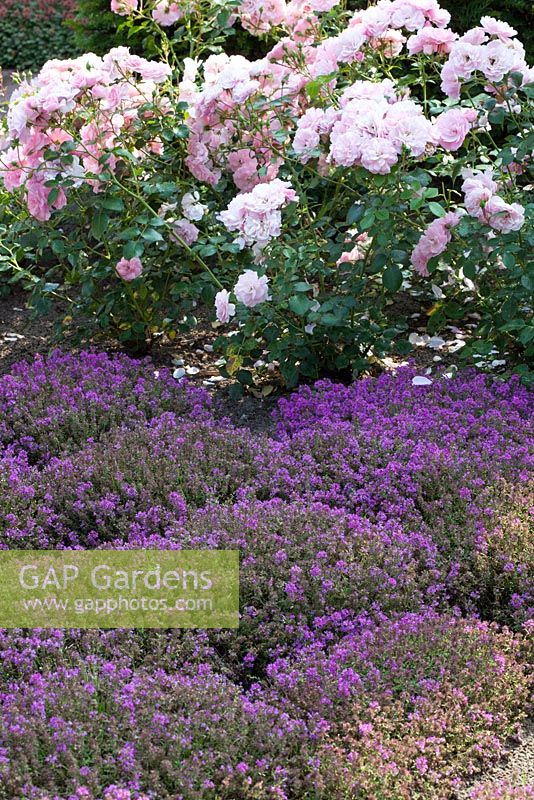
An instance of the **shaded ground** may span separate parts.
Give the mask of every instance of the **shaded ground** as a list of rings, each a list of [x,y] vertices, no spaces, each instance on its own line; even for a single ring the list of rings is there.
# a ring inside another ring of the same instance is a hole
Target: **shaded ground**
[[[530,721],[523,729],[520,742],[508,748],[505,758],[491,770],[482,776],[484,782],[494,782],[506,780],[515,785],[534,784],[534,722]],[[466,790],[459,795],[460,800],[467,800],[470,790]],[[478,785],[482,779],[478,779],[473,785]]]
[[[228,395],[228,388],[234,382],[221,377],[218,362],[219,356],[213,352],[212,343],[217,336],[208,322],[196,329],[178,337],[172,343],[167,341],[155,346],[150,356],[156,365],[166,366],[176,371],[176,377],[185,377],[192,382],[203,386],[215,396],[223,413],[231,418],[234,423],[256,430],[269,431],[272,427],[271,412],[276,402],[274,395],[264,398],[248,395],[239,400],[231,399]],[[80,338],[77,331],[64,332],[58,337],[57,322],[67,311],[59,305],[51,314],[36,317],[26,305],[27,296],[22,292],[0,297],[0,375],[9,372],[13,363],[24,360],[32,360],[36,354],[46,354],[56,348],[67,350],[93,349],[111,352],[120,350],[116,342],[103,338]]]

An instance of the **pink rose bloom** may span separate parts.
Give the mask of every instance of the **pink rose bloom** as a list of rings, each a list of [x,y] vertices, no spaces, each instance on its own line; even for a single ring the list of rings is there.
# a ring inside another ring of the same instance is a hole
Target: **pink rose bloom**
[[[355,263],[364,259],[366,255],[366,248],[370,243],[370,239],[368,234],[365,232],[356,237],[356,243],[352,249],[352,250],[343,252],[336,263],[339,266],[344,263]]]
[[[310,6],[311,10],[319,12],[326,12],[330,10],[339,4],[340,0],[311,0],[308,5]]]
[[[239,277],[234,289],[234,293],[237,299],[247,307],[252,308],[270,299],[268,292],[268,280],[267,276],[260,276],[253,270],[247,270]]]
[[[130,282],[137,278],[142,274],[143,270],[142,261],[137,257],[130,259],[123,258],[116,264],[116,272],[124,281]]]
[[[464,205],[469,215],[482,221],[485,217],[484,209],[486,205],[493,196],[498,191],[498,185],[493,179],[492,173],[488,171],[478,173],[468,172],[462,185],[462,190],[464,194]]]
[[[199,229],[190,221],[184,218],[178,220],[173,223],[173,228],[175,233],[171,234],[171,239],[177,243],[182,245],[182,242],[189,246],[198,240],[199,234]]]
[[[485,60],[485,49],[477,44],[467,42],[465,37],[454,43],[451,50],[447,64],[451,64],[454,71],[459,79],[469,79],[474,72],[482,70]]]
[[[489,16],[482,16],[480,24],[483,30],[490,35],[498,37],[502,41],[504,42],[517,35],[517,31],[507,23]]]
[[[402,0],[394,0],[391,14],[390,23],[393,28],[405,28],[411,31],[416,31],[422,28],[425,24],[426,19],[423,10],[417,7],[416,3],[406,2]]]
[[[304,164],[308,161],[312,153],[320,145],[320,136],[318,132],[311,127],[301,127],[299,126],[296,132],[293,143],[293,147],[296,153],[301,157],[300,159]]]
[[[366,37],[364,33],[363,25],[346,28],[339,36],[334,39],[336,54],[338,62],[351,63],[358,58],[361,49],[366,41]]]
[[[152,10],[152,19],[160,25],[166,27],[173,25],[184,16],[184,10],[176,3],[170,3],[165,0],[160,0]]]
[[[463,174],[465,177],[462,186],[462,191],[465,193],[469,193],[478,187],[483,186],[490,190],[491,193],[496,193],[498,189],[498,185],[493,176],[493,172],[490,170],[486,170],[479,172],[474,172],[470,170]]]
[[[184,11],[177,3],[166,0],[159,0],[153,10],[152,15],[153,19],[162,26],[172,26],[184,16]]]
[[[389,140],[380,138],[372,138],[363,146],[360,160],[363,167],[373,174],[386,174],[390,172],[392,167],[397,163],[398,155],[396,148]]]
[[[427,10],[426,12],[427,20],[437,27],[444,28],[451,22],[451,14],[446,9],[442,9],[437,2],[427,3]]]
[[[27,160],[20,151],[20,148],[11,148],[0,154],[0,175],[7,191],[11,192],[15,189],[23,185],[28,175],[26,168],[28,165]]]
[[[509,44],[505,44],[499,40],[493,40],[482,49],[483,59],[480,68],[484,74],[490,81],[500,83],[506,74],[516,69],[521,65],[518,59],[518,53]]]
[[[122,63],[122,67],[127,70],[134,72],[138,72],[144,80],[150,80],[160,84],[173,74],[169,65],[165,63],[149,60],[133,54],[127,56]]]
[[[385,34],[380,37],[371,39],[369,43],[372,48],[382,52],[386,58],[393,58],[402,52],[403,46],[406,41],[406,37],[398,30],[391,28],[386,31]]]
[[[309,55],[310,60],[309,63],[310,74],[314,78],[324,75],[328,75],[336,71],[338,67],[337,46],[336,38],[325,39],[317,48],[312,49]]]
[[[381,36],[391,27],[390,20],[390,10],[386,8],[382,8],[378,6],[371,6],[361,13],[360,18],[364,26],[364,32],[367,37],[372,38],[376,38]]]
[[[35,174],[26,183],[27,198],[26,197],[28,209],[31,215],[40,221],[46,221],[50,219],[52,214],[52,210],[63,208],[67,202],[66,194],[61,188],[56,199],[51,205],[49,202],[49,197],[52,189],[43,185],[46,179],[43,175]]]
[[[254,34],[264,33],[268,32],[273,27],[283,24],[286,19],[287,8],[285,0],[243,0],[238,7],[238,12],[240,16],[242,26],[248,31]]]
[[[452,99],[459,99],[460,95],[460,81],[454,66],[450,61],[445,63],[441,72],[441,89],[446,96]]]
[[[407,148],[413,156],[418,157],[423,156],[428,143],[432,141],[432,125],[417,106],[410,99],[392,105],[386,114],[385,123],[389,141],[395,146],[397,153],[401,154],[403,146]]]
[[[436,219],[427,227],[413,251],[411,257],[411,262],[417,272],[424,277],[428,276],[428,271],[427,266],[430,259],[444,252],[451,239],[451,234],[450,229],[456,226],[461,218],[459,212],[448,212],[444,217]]]
[[[524,223],[524,209],[520,204],[516,203],[509,204],[500,197],[494,194],[487,203],[484,209],[484,215],[491,227],[503,233],[520,230]]]
[[[468,133],[477,117],[477,112],[473,109],[451,109],[441,114],[433,124],[433,135],[435,143],[449,151],[455,151],[461,147]]]
[[[138,0],[111,0],[111,11],[119,15],[126,16],[132,13],[138,9]]]
[[[228,166],[233,175],[233,180],[235,184],[240,191],[246,192],[251,190],[261,181],[258,172],[259,165],[255,153],[252,149],[243,148],[243,149],[232,151],[228,156]]]
[[[236,305],[229,301],[230,297],[230,293],[226,290],[222,290],[217,293],[215,298],[216,316],[219,322],[224,323],[228,323],[235,314]]]
[[[407,44],[407,48],[410,54],[413,55],[421,52],[428,55],[435,54],[446,54],[450,52],[452,44],[458,39],[458,34],[445,28],[435,28],[427,26],[422,29],[416,34],[410,37]]]
[[[487,187],[479,184],[466,194],[465,193],[464,205],[469,215],[480,220],[484,220],[484,209],[486,205],[493,196],[493,192]]]

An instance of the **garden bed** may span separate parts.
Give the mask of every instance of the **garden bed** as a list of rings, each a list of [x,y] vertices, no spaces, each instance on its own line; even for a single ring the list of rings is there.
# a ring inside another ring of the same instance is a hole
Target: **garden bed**
[[[224,417],[205,389],[175,380],[167,369],[117,356],[56,353],[31,365],[13,365],[0,382],[3,502],[1,507],[3,547],[240,547],[242,621],[238,632],[2,633],[2,800],[27,792],[27,797],[164,798],[274,797],[371,797],[376,790],[390,797],[447,798],[502,754],[529,706],[528,647],[516,637],[532,616],[533,582],[529,522],[532,395],[516,381],[503,382],[472,373],[418,387],[409,368],[344,387],[326,382],[281,400],[269,432],[246,433]],[[480,616],[516,630],[517,634],[477,621]],[[126,696],[133,698],[132,717],[119,710]],[[157,729],[156,742],[142,736]]]
[[[150,628],[148,617],[48,617],[52,629],[35,627],[40,617],[16,617],[17,628],[0,628],[0,800],[534,800],[534,370],[532,177],[534,72],[512,20],[451,14],[434,0],[272,0],[217,0],[93,0],[26,3],[24,25],[42,37],[34,12],[56,27],[48,42],[58,54],[75,52],[62,16],[76,15],[76,39],[94,42],[96,53],[39,64],[24,43],[12,0],[0,10],[14,56],[36,76],[7,77],[0,126],[0,546],[2,566],[26,558],[130,558],[180,561],[187,551],[239,551],[239,626],[194,626]],[[0,613],[7,607],[8,570],[1,576]],[[186,570],[177,600],[188,594]],[[233,592],[225,577],[224,604]]]

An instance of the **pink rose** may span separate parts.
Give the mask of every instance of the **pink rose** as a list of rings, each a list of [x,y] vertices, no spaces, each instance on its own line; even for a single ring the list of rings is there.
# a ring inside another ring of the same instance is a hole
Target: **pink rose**
[[[517,31],[506,22],[487,16],[482,16],[480,24],[483,30],[490,35],[498,37],[501,41],[505,42],[511,38],[517,35]]]
[[[369,140],[362,149],[361,158],[361,165],[370,172],[376,174],[387,174],[396,163],[398,159],[398,154],[394,145],[387,139],[375,138]]]
[[[457,34],[445,28],[424,27],[416,34],[410,37],[407,44],[407,48],[411,56],[420,52],[428,55],[435,54],[446,54],[450,52],[452,44],[458,38]]]
[[[500,197],[494,194],[488,201],[484,209],[484,215],[491,227],[503,233],[520,230],[524,223],[524,209],[520,204],[516,203],[509,204]]]
[[[111,11],[119,15],[126,16],[132,13],[138,9],[138,0],[111,0]]]
[[[223,289],[217,293],[215,299],[216,315],[219,322],[224,323],[228,323],[231,317],[235,316],[235,304],[229,302],[230,294],[228,291]]]
[[[172,224],[174,231],[171,235],[171,239],[178,244],[185,242],[186,245],[190,245],[197,241],[200,233],[198,228],[193,223],[183,217],[182,219],[177,220]]]
[[[67,199],[64,191],[60,189],[54,202],[50,204],[49,199],[52,189],[45,186],[43,177],[36,172],[26,183],[27,201],[28,209],[31,215],[40,221],[46,221],[50,219],[53,209],[61,209],[66,205]]]
[[[448,60],[443,67],[441,73],[441,88],[445,95],[452,99],[458,99],[460,96],[460,81],[454,65]]]
[[[123,258],[116,264],[116,272],[124,281],[130,282],[137,278],[142,274],[143,270],[142,261],[137,257],[130,259]]]
[[[268,279],[265,275],[260,277],[254,270],[247,270],[239,277],[234,289],[234,293],[237,299],[247,307],[252,308],[270,299],[268,292]]]
[[[477,112],[472,109],[451,109],[441,114],[434,123],[433,128],[433,134],[435,142],[442,147],[450,151],[454,151],[460,148],[464,142],[465,138],[477,116]]]
[[[448,212],[445,216],[437,219],[430,223],[412,252],[411,258],[411,262],[417,272],[423,276],[428,276],[428,271],[427,266],[430,259],[444,252],[451,239],[451,233],[450,229],[456,226],[460,220],[460,214],[457,212]]]
[[[149,60],[133,54],[127,56],[121,64],[124,68],[133,72],[138,72],[144,80],[150,80],[160,84],[172,75],[172,71],[168,64],[161,62]]]
[[[152,15],[153,19],[162,26],[171,26],[181,19],[184,15],[184,11],[176,2],[168,2],[168,0],[159,0],[153,10]]]
[[[422,9],[416,7],[416,5],[409,2],[400,2],[398,1],[393,3],[390,22],[391,26],[395,28],[405,28],[411,31],[416,31],[422,28],[425,24],[425,15]]]
[[[381,37],[371,39],[369,43],[372,48],[382,52],[385,57],[389,58],[393,58],[401,53],[406,39],[400,31],[392,28],[387,30]]]
[[[364,26],[364,32],[367,37],[372,38],[376,38],[382,36],[387,30],[391,26],[389,9],[383,8],[376,6],[371,6],[361,13],[361,20]]]

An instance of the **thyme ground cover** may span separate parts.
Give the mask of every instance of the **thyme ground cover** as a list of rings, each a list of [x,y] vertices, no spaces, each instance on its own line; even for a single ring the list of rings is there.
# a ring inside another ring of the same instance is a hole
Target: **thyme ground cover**
[[[469,372],[420,386],[411,368],[345,386],[324,381],[279,401],[270,435],[240,429],[222,417],[209,395],[148,362],[99,354],[55,354],[16,366],[0,380],[0,548],[239,548],[241,555],[241,625],[237,631],[0,631],[0,800],[294,800],[447,799],[500,754],[529,707],[532,691],[530,670],[534,604],[532,394],[519,380],[504,381]],[[533,788],[488,782],[472,790],[472,798],[528,798]]]

